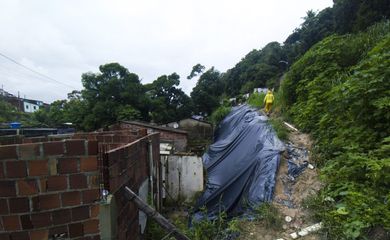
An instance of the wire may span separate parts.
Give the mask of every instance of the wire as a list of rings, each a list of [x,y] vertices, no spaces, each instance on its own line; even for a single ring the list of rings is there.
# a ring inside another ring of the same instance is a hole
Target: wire
[[[6,59],[21,67],[30,71],[45,78],[62,85],[67,87],[73,90],[76,89],[76,88],[72,86],[61,82],[57,80],[39,72],[32,69],[22,64],[11,58],[0,52],[0,56],[1,56]]]

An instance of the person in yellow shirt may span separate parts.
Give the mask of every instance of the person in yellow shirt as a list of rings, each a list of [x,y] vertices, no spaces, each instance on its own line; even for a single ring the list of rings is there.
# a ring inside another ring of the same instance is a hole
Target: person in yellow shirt
[[[265,110],[265,111],[268,116],[271,110],[272,104],[274,100],[274,96],[271,90],[269,89],[265,97],[264,96]]]

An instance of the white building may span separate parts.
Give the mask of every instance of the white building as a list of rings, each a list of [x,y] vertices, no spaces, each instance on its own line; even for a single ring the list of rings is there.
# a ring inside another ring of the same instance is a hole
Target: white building
[[[41,101],[31,100],[27,99],[23,99],[23,111],[27,113],[32,113],[39,110],[39,108],[43,106],[43,102]]]
[[[254,91],[252,92],[257,93],[265,93],[266,94],[268,90],[267,88],[254,88]]]

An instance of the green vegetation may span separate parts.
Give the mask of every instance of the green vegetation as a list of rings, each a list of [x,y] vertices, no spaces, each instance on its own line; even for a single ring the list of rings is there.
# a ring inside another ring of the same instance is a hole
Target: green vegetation
[[[228,220],[225,212],[221,211],[219,215],[214,220],[204,219],[193,223],[191,228],[188,227],[188,219],[184,217],[178,217],[171,219],[175,226],[184,234],[192,240],[208,240],[212,239],[219,240],[227,239],[227,237],[234,235],[239,235],[241,230],[239,226],[239,219],[232,219]],[[145,239],[149,239],[152,240],[157,239],[161,239],[169,234],[152,220],[153,221],[148,221],[148,225],[146,231]],[[204,208],[202,210],[206,215],[207,210]],[[175,238],[171,237],[166,239],[172,240]]]
[[[16,121],[22,123],[23,126],[35,126],[39,124],[38,122],[34,121],[34,119],[31,119],[30,115],[26,113],[18,111],[17,108],[0,98],[0,123],[12,122]]]
[[[222,74],[213,68],[200,75],[198,82],[191,95],[197,112],[208,116],[215,111],[215,119],[221,119],[227,111],[223,106],[218,110],[220,100],[249,92],[255,87],[276,87],[275,102],[272,109],[274,117],[282,114],[285,119],[292,122],[302,130],[310,133],[316,142],[315,156],[321,166],[321,176],[326,185],[319,195],[313,198],[310,202],[319,221],[323,221],[328,239],[368,239],[370,230],[379,228],[390,233],[390,210],[389,206],[390,190],[390,124],[390,24],[388,20],[390,13],[390,6],[386,0],[335,0],[333,7],[318,12],[308,11],[303,22],[286,40],[283,45],[273,41],[259,50],[253,50],[231,69]],[[280,138],[283,139],[288,135],[281,119],[277,118],[270,122]],[[270,223],[277,223],[278,219],[272,219],[272,207],[265,206],[259,210]],[[263,107],[261,96],[252,95],[248,101],[251,106]],[[198,74],[204,70],[198,64],[190,76]]]
[[[263,93],[253,93],[255,94],[251,94],[247,101],[248,104],[253,107],[259,108],[263,108],[264,104],[264,100],[265,94]]]
[[[34,119],[48,126],[57,126],[65,122],[72,122],[78,129],[89,130],[93,130],[110,125],[119,120],[137,120],[152,121],[158,123],[165,123],[185,118],[190,116],[193,108],[192,101],[178,86],[180,82],[180,77],[176,73],[161,76],[151,83],[142,85],[137,75],[117,63],[111,63],[100,66],[100,73],[86,73],[82,75],[82,83],[84,88],[81,92],[75,91],[69,94],[67,100],[61,100],[53,102],[48,108],[40,110],[33,115]]]
[[[231,107],[229,106],[221,106],[213,112],[211,116],[211,120],[214,126],[218,126],[221,121],[230,113],[231,109]]]
[[[212,67],[212,68],[203,73],[199,78],[197,84],[193,89],[191,93],[191,97],[193,101],[194,105],[194,112],[201,115],[210,116],[215,109],[219,107],[219,103],[222,97],[223,92],[224,88],[221,79],[221,73]]]
[[[375,25],[364,32],[353,34],[330,36],[314,46],[298,61],[293,65],[282,85],[285,103],[284,109],[287,113],[300,128],[311,133],[317,141],[317,154],[324,164],[322,172],[323,179],[327,185],[322,192],[316,208],[319,217],[324,220],[332,239],[353,239],[364,236],[368,229],[379,226],[390,231],[390,209],[388,205],[390,179],[387,173],[390,171],[389,145],[390,125],[390,80],[390,21]]]
[[[256,219],[263,222],[266,228],[270,228],[275,230],[279,230],[281,229],[283,224],[283,220],[279,211],[272,203],[263,203],[255,209],[256,217]]]
[[[180,78],[176,73],[161,76],[149,84],[142,84],[138,76],[117,63],[111,63],[100,66],[100,73],[87,73],[82,75],[83,91],[70,93],[67,100],[53,102],[49,108],[41,110],[34,114],[31,122],[37,121],[47,126],[54,126],[66,122],[73,122],[79,129],[92,130],[109,125],[118,120],[140,120],[164,123],[197,114],[211,118],[216,125],[230,112],[230,107],[220,104],[221,100],[250,92],[256,87],[270,87],[276,89],[271,123],[280,138],[286,139],[287,131],[278,115],[292,122],[300,129],[311,134],[316,143],[314,151],[326,187],[310,203],[319,221],[323,221],[329,239],[367,239],[371,229],[380,228],[390,233],[390,210],[389,206],[390,192],[390,89],[390,24],[390,6],[387,0],[334,0],[334,5],[319,12],[308,11],[302,22],[283,43],[272,42],[259,49],[254,49],[232,68],[223,74],[213,67],[207,70],[200,64],[195,65],[187,78],[199,77],[190,98],[179,88]],[[216,221],[198,222],[188,234],[194,239],[220,238],[222,230],[230,227],[222,212]],[[0,102],[0,121],[10,121],[16,118],[23,119],[8,105]],[[259,211],[266,222],[277,224],[279,220],[273,218],[272,207],[264,205]],[[248,101],[251,106],[262,108],[263,96],[253,94]]]
[[[283,123],[283,120],[280,118],[271,118],[269,121],[276,133],[279,139],[283,141],[288,139],[288,135],[289,131]]]

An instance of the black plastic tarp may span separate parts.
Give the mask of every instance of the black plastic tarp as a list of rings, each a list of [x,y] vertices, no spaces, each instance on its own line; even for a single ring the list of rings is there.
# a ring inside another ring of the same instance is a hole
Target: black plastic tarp
[[[268,122],[267,117],[259,114],[257,110],[246,105],[242,105],[233,108],[229,115],[221,122],[215,133],[214,142],[203,156],[203,161],[204,167],[207,171],[207,181],[205,190],[199,199],[195,207],[193,218],[195,221],[203,218],[203,212],[199,209],[206,207],[208,214],[208,218],[212,219],[216,217],[220,211],[225,211],[230,216],[236,216],[256,207],[263,202],[267,202],[272,200],[273,193],[276,179],[276,175],[280,160],[280,154],[284,149],[284,145],[277,137],[274,131]]]

